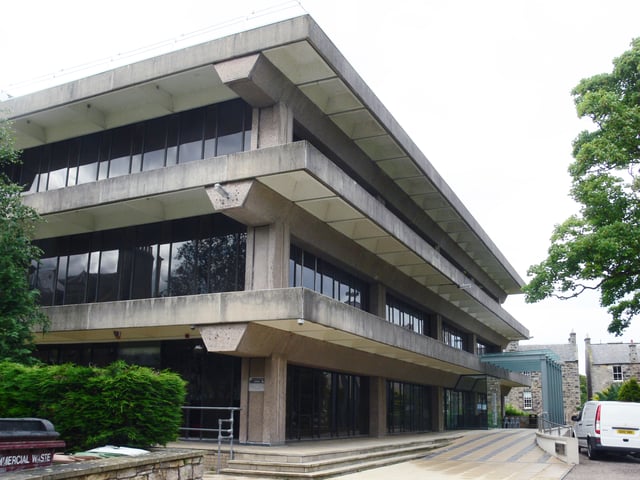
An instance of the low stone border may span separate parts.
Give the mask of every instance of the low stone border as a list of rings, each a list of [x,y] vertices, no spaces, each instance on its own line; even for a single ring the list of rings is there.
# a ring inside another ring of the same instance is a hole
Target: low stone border
[[[536,442],[538,446],[551,455],[559,459],[568,464],[579,464],[579,452],[577,439],[572,437],[548,434],[537,431],[536,434]]]
[[[191,450],[158,449],[146,454],[133,457],[113,457],[90,460],[67,464],[61,464],[15,472],[9,472],[2,475],[2,480],[61,480],[65,479],[84,480],[124,480],[128,479],[143,480],[162,480],[166,479],[179,480],[202,480],[204,472],[203,452]]]

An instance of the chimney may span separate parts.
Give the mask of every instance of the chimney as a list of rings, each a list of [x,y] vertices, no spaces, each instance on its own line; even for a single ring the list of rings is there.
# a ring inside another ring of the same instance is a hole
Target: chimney
[[[573,330],[570,334],[569,341],[569,343],[575,345],[576,343],[576,334]]]
[[[635,343],[631,342],[629,345],[629,362],[632,363],[637,363],[638,361],[636,345]]]

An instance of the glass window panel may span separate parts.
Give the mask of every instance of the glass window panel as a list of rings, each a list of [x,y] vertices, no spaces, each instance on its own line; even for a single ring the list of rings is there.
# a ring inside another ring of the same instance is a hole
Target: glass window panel
[[[202,158],[203,138],[204,116],[204,109],[196,109],[181,114],[180,119],[180,144],[178,156],[179,163],[185,163],[200,159]]]
[[[63,256],[58,259],[58,268],[57,266],[58,277],[56,283],[54,297],[54,305],[63,305],[65,301],[65,297],[67,280],[68,256]]]
[[[27,192],[32,193],[37,192],[40,178],[40,170],[41,158],[45,157],[47,151],[45,147],[37,147],[31,149],[25,150],[23,154],[23,162],[20,173],[20,177],[18,181]]]
[[[98,164],[96,163],[89,163],[91,164],[80,165],[78,172],[78,184],[89,183],[97,180]]]
[[[124,156],[119,158],[111,159],[109,167],[109,178],[114,178],[120,176],[128,175],[130,167],[130,156]]]
[[[233,134],[225,135],[218,137],[217,146],[217,155],[219,156],[238,152],[242,151],[243,143],[242,133],[238,132]]]
[[[83,137],[79,157],[78,185],[79,184],[92,182],[97,180],[98,165],[100,148],[102,134],[94,134]]]
[[[110,163],[109,170],[109,177],[112,178],[119,176],[130,174],[130,162],[133,130],[131,126],[127,126],[113,130],[111,137]]]
[[[210,158],[216,156],[216,148],[217,108],[214,104],[213,106],[206,107],[204,131],[204,158]]]
[[[78,160],[79,154],[80,140],[78,139],[68,141],[68,163],[69,169],[67,179],[67,186],[77,185],[78,167]]]
[[[83,253],[79,254],[71,255],[70,254],[65,287],[66,289],[64,304],[77,304],[85,301],[85,290],[87,283],[88,271],[88,253]]]
[[[53,305],[55,296],[58,289],[58,265],[58,260],[57,256],[52,258],[42,258],[39,263],[37,271],[37,276],[36,285],[40,293],[40,303],[45,306]]]
[[[315,268],[315,258],[311,255],[304,254],[304,263],[302,275],[302,286],[310,289],[315,290],[315,283],[314,285],[315,276],[314,272]]]
[[[191,242],[185,241],[183,242],[176,242],[172,244],[171,255],[170,278],[170,295],[174,296],[179,295],[186,295],[194,291],[193,285],[194,281],[194,266],[193,262],[195,254],[195,250]]]
[[[218,142],[216,155],[222,155],[242,151],[244,143],[243,135],[243,131],[245,112],[245,103],[238,101],[230,101],[219,105],[218,124],[218,130],[217,132]]]
[[[157,246],[141,246],[134,249],[134,267],[132,283],[132,298],[136,299],[141,298],[149,298],[153,296],[153,269],[155,261],[154,253],[157,253]]]
[[[118,300],[118,287],[119,283],[118,272],[119,250],[111,250],[109,251],[103,251],[100,256],[100,263],[98,285],[98,296],[97,301],[100,302]]]
[[[144,141],[145,127],[145,123],[141,122],[132,126],[131,166],[131,173],[136,173],[142,171],[142,158]]]
[[[167,118],[161,118],[146,122],[146,128],[144,138],[144,150],[142,160],[142,167],[144,171],[147,171],[163,167],[165,164]]]
[[[69,142],[64,142],[59,142],[52,145],[50,162],[48,169],[50,173],[47,188],[49,190],[66,187],[68,165],[69,149]]]
[[[179,115],[174,115],[167,118],[167,122],[166,161],[166,166],[175,165],[177,162],[178,142],[179,122]]]
[[[154,270],[154,277],[155,285],[154,292],[155,296],[168,296],[169,292],[168,288],[169,282],[169,268],[170,262],[171,244],[164,244],[159,246],[158,254],[155,259]]]
[[[91,252],[89,255],[89,275],[87,285],[87,302],[91,303],[97,301],[97,291],[99,274],[100,258],[100,252]]]

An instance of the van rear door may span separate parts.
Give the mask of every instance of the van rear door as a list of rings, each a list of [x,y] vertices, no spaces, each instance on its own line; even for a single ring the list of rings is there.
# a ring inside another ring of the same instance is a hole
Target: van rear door
[[[602,402],[601,406],[600,419],[601,443],[603,447],[613,447],[626,449],[640,451],[640,403],[624,402]]]

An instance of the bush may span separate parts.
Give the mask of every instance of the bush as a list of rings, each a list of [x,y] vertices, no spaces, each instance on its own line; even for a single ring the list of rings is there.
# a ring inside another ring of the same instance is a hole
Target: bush
[[[512,405],[510,404],[506,404],[505,407],[505,416],[527,416],[527,414],[523,411],[518,409]]]
[[[105,368],[85,367],[68,364],[53,366],[37,366],[29,367],[8,362],[0,363],[0,417],[34,417],[45,418],[51,421],[71,451],[83,450],[106,444],[121,445],[143,448],[176,440],[182,421],[181,406],[184,402],[186,394],[186,382],[176,374],[168,371],[159,372],[149,368],[132,365],[119,361]]]
[[[640,385],[636,379],[637,378],[632,377],[621,385],[618,395],[618,400],[622,401],[633,402],[640,402]]]

